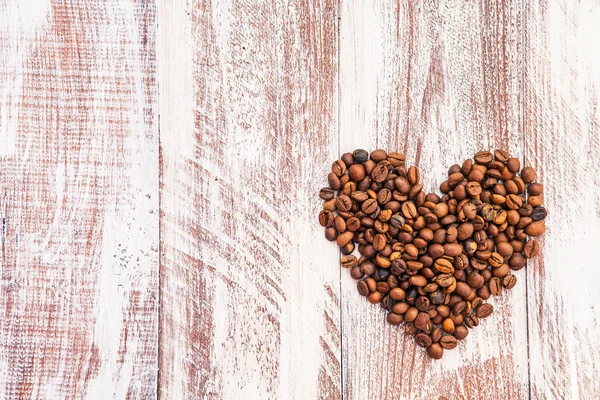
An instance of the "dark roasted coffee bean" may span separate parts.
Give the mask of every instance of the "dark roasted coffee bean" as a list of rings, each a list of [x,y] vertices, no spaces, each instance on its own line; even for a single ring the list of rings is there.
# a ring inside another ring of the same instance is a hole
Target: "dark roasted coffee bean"
[[[362,149],[358,149],[353,152],[354,163],[363,163],[368,160],[368,157],[369,155],[367,151]]]
[[[543,207],[540,206],[533,209],[530,215],[533,221],[537,221],[546,219],[547,214],[547,210]]]
[[[365,281],[363,280],[359,280],[357,283],[357,287],[358,291],[361,296],[367,296],[370,292],[368,287]]]

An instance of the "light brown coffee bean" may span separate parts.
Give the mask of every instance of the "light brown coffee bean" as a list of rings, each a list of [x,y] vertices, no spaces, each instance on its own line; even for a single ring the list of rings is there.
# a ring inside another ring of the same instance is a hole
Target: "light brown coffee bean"
[[[493,159],[492,154],[488,151],[480,151],[475,154],[474,159],[478,164],[486,164],[490,163]]]
[[[418,168],[414,166],[412,166],[408,169],[407,178],[411,185],[415,185],[420,182],[420,172]]]
[[[389,324],[394,325],[400,325],[404,320],[403,316],[395,313],[394,312],[390,312],[389,314],[388,312],[386,319]]]
[[[507,289],[511,289],[516,285],[517,281],[517,279],[515,275],[509,274],[504,277],[502,282],[504,287]]]
[[[525,167],[521,172],[521,178],[525,183],[529,183],[533,182],[536,178],[536,174],[535,170],[531,167]]]
[[[536,256],[539,254],[540,246],[538,241],[533,239],[527,241],[523,250],[523,254],[524,254],[526,258],[531,258]]]
[[[341,258],[341,266],[344,268],[352,268],[356,266],[358,261],[356,257],[353,255],[346,255]]]
[[[546,229],[544,221],[540,220],[541,221],[534,221],[529,224],[525,227],[525,233],[530,236],[536,237],[540,236],[544,233]]]
[[[499,278],[495,277],[494,277],[490,279],[489,283],[490,293],[493,295],[501,295],[502,291],[502,283]]]

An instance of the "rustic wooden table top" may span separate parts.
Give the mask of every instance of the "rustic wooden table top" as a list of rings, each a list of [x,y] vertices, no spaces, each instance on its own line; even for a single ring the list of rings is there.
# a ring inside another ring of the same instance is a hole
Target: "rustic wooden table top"
[[[210,1],[204,0],[0,0],[0,209],[2,225],[0,249],[0,399],[340,399],[600,399],[600,299],[597,249],[600,245],[600,3],[596,0],[385,1],[303,0]],[[334,158],[354,148],[399,150],[421,168],[426,190],[435,191],[449,166],[482,149],[506,148],[535,168],[546,187],[545,202],[550,213],[541,256],[517,273],[519,283],[512,292],[491,300],[497,311],[441,361],[433,361],[396,327],[386,325],[383,311],[361,299],[347,271],[339,269],[337,247],[325,241],[315,217],[322,204],[316,195]]]

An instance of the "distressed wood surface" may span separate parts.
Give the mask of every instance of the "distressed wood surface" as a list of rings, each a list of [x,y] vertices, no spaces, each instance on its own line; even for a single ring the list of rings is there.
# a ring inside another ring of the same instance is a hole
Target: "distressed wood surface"
[[[340,41],[340,145],[342,152],[354,148],[399,150],[405,152],[408,164],[419,165],[425,189],[437,192],[450,166],[463,160],[481,149],[505,148],[520,157],[523,152],[521,117],[522,67],[521,53],[522,17],[521,1],[462,2],[450,1],[408,1],[368,3],[346,0],[342,2]],[[522,283],[500,298],[490,299],[497,311],[470,333],[469,337],[440,361],[433,361],[404,334],[403,328],[386,325],[384,311],[378,306],[371,305],[357,294],[356,283],[344,270],[342,278],[342,302],[343,394],[346,399],[520,399],[528,397],[527,329],[524,270],[516,274]]]
[[[158,147],[154,47],[154,3],[131,1],[0,1],[0,197],[2,224],[0,251],[0,399],[155,398],[158,366]]]
[[[545,188],[545,201],[549,214],[547,221],[548,229],[543,239],[543,254],[528,267],[529,344],[531,399],[600,399],[598,371],[600,364],[600,310],[597,305],[599,297],[597,286],[600,276],[595,254],[600,236],[600,131],[600,57],[597,40],[600,35],[600,3],[596,1],[562,1],[532,2],[526,13],[525,45],[529,49],[525,58],[525,162],[536,168]]]
[[[600,236],[600,58],[595,41],[600,33],[600,4],[593,0],[392,1],[324,0],[262,0],[251,2],[195,0],[73,0],[0,0],[0,393],[0,399],[158,398],[165,399],[597,399],[600,331],[596,283],[600,278],[593,251]],[[321,206],[317,194],[334,159],[354,148],[400,150],[421,169],[426,190],[436,191],[449,166],[481,149],[506,148],[535,168],[546,187],[545,202],[549,212],[541,256],[516,274],[520,282],[510,293],[491,300],[497,310],[441,361],[432,361],[399,328],[386,325],[384,311],[360,298],[348,271],[339,269],[339,249],[325,241],[316,217]]]
[[[334,0],[288,1],[265,0],[253,2],[159,1],[159,65],[161,153],[161,312],[159,397],[166,399],[259,399],[276,398],[289,399],[340,398],[340,314],[338,253],[325,241],[316,217],[322,204],[316,195],[338,151],[335,90],[337,82],[337,4]]]

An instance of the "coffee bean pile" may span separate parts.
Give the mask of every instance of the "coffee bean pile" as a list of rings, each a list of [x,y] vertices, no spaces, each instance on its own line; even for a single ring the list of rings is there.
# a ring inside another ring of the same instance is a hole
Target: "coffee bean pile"
[[[328,177],[329,186],[321,189],[320,196],[325,202],[318,218],[328,240],[336,242],[342,253],[341,265],[357,280],[358,292],[374,304],[379,303],[387,312],[387,322],[393,325],[404,324],[405,332],[414,337],[417,344],[427,349],[427,354],[434,359],[442,358],[444,350],[455,349],[458,341],[467,338],[469,328],[478,327],[480,320],[492,314],[494,307],[485,300],[515,286],[518,278],[510,272],[524,268],[527,259],[536,256],[541,248],[536,239],[545,232],[546,209],[542,205],[543,184],[535,183],[536,173],[532,167],[521,168],[520,161],[503,150],[477,152],[474,157],[449,168],[448,179],[439,186],[443,196],[424,192],[419,169],[414,166],[406,169],[404,154],[377,150],[370,153],[359,149],[334,162]],[[361,258],[354,255],[356,246]]]

